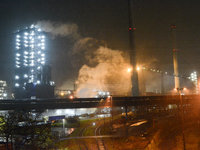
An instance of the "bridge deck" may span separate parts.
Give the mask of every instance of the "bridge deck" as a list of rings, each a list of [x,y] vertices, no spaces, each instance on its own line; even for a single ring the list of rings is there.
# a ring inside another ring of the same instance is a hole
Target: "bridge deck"
[[[138,106],[145,105],[143,106],[152,105],[161,105],[176,104],[180,104],[180,98],[179,94],[174,96],[147,96],[127,97],[113,97],[111,103],[110,99],[106,98],[84,98],[64,99],[25,99],[5,100],[0,100],[0,110],[6,110],[27,109],[58,109],[77,108],[85,108],[106,107],[111,107],[109,106],[117,107]],[[181,97],[183,101],[183,103],[187,103],[193,104],[193,103],[197,104],[200,100],[200,96],[198,95],[185,95]]]

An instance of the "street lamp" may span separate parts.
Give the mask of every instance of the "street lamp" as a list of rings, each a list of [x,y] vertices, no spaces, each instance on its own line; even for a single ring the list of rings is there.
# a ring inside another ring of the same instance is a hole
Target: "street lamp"
[[[179,93],[180,97],[181,109],[181,114],[180,112],[181,115],[182,127],[183,141],[183,146],[184,150],[186,150],[185,147],[185,139],[184,126],[184,117],[183,104],[182,91],[186,89],[187,88],[176,88],[176,89]]]

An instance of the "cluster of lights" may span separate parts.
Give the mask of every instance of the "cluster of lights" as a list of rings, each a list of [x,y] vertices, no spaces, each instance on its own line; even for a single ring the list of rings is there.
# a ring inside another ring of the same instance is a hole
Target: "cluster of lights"
[[[94,96],[96,97],[94,98],[107,97],[110,95],[110,92],[102,91],[98,91],[98,94]]]
[[[0,99],[7,99],[7,86],[6,81],[4,81],[0,80]]]
[[[28,72],[24,72],[24,74],[20,75],[19,74],[15,76],[15,80],[17,80],[15,84],[16,87],[19,87],[21,83],[21,82],[18,81],[21,79],[28,79],[29,82],[34,82],[38,84],[40,84],[40,81],[36,80],[36,73],[40,71],[41,66],[45,64],[45,52],[44,54],[45,48],[45,36],[40,32],[41,30],[34,27],[34,25],[29,26],[31,27],[24,29],[26,30],[19,31],[17,32],[16,37],[16,44],[15,63],[15,67],[18,69],[23,68],[27,68]]]
[[[189,78],[190,80],[191,78],[191,80],[195,85],[196,89],[196,93],[198,93],[198,87],[197,74],[198,73],[195,72],[191,73],[191,74]]]

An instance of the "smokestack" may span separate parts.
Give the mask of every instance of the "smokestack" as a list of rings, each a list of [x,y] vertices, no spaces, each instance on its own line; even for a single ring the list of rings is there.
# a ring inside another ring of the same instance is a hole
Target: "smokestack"
[[[133,24],[132,11],[132,4],[131,0],[128,0],[128,11],[129,27],[129,34],[130,50],[130,64],[133,68],[131,79],[132,84],[131,95],[134,96],[139,96],[139,92],[138,77],[137,69],[136,64],[137,62],[136,53],[134,39],[134,34],[135,28],[133,28]]]
[[[174,76],[175,84],[175,88],[180,88],[179,83],[179,79],[178,66],[178,62],[177,57],[178,49],[176,49],[176,43],[175,30],[176,26],[174,25],[172,25],[171,28],[173,32],[172,35],[173,33],[173,57],[174,71]]]

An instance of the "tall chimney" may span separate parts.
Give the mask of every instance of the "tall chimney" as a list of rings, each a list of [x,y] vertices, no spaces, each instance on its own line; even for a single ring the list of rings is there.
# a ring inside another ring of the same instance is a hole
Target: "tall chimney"
[[[175,88],[180,88],[179,83],[179,78],[178,65],[178,61],[177,57],[178,49],[176,49],[176,41],[175,30],[176,26],[174,25],[172,25],[171,28],[173,32],[172,35],[173,33],[173,57],[174,71],[174,76],[175,84]]]
[[[131,0],[128,0],[128,11],[129,27],[129,34],[130,50],[130,64],[132,67],[133,68],[131,78],[132,86],[131,91],[131,95],[134,96],[139,96],[139,90],[138,77],[138,73],[136,68],[137,68],[136,66],[137,60],[135,47],[134,38],[134,34],[135,28],[133,26],[133,20],[132,15],[133,11],[132,4]]]

